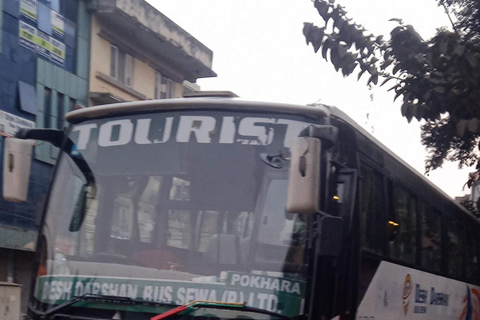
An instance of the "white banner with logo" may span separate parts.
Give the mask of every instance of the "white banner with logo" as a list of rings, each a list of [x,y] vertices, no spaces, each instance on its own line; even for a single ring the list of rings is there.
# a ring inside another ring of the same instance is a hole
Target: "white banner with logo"
[[[392,320],[399,319],[447,319],[464,320],[479,319],[471,316],[480,314],[480,287],[418,270],[382,261],[369,286],[358,309],[356,319],[387,319]]]

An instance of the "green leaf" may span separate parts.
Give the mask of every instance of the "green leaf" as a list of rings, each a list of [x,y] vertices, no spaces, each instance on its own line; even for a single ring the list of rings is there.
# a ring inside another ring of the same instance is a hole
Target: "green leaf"
[[[314,28],[311,33],[313,34],[312,37],[312,44],[314,48],[315,53],[317,53],[319,49],[322,44],[324,35],[323,29],[318,28]]]
[[[401,115],[404,117],[406,117],[408,107],[408,103],[406,102],[404,102],[401,107]]]
[[[441,94],[445,93],[445,88],[440,86],[438,86],[434,88],[434,91]]]
[[[304,23],[303,33],[306,39],[306,44],[308,45],[311,41],[312,37],[311,30],[313,26],[313,24],[311,23]]]
[[[330,19],[330,15],[328,12],[330,7],[328,4],[321,0],[317,0],[314,5],[318,12],[320,16],[324,19],[325,23],[326,24],[327,24],[329,19]]]
[[[405,89],[403,88],[399,90],[396,92],[395,98],[394,96],[394,100],[395,102],[397,98],[404,93]]]
[[[336,48],[331,48],[330,52],[330,56],[331,62],[334,66],[336,71],[338,72],[338,71],[341,66],[340,61],[340,57],[338,53],[338,49]]]
[[[372,75],[374,75],[378,73],[378,72],[374,65],[370,65],[367,70],[368,70],[368,72]]]
[[[343,44],[339,44],[338,47],[338,53],[340,57],[344,57],[347,52],[347,46]]]
[[[480,120],[476,118],[474,118],[469,120],[468,121],[467,126],[469,131],[474,133],[478,133],[480,128]]]
[[[380,88],[382,86],[392,79],[392,77],[389,77],[385,79],[380,85]]]
[[[425,101],[428,101],[430,99],[432,91],[431,90],[427,90],[429,91],[426,91],[423,97],[424,102]]]
[[[394,90],[397,91],[397,90],[400,86],[400,84],[396,84],[396,85],[387,90],[387,92]]]
[[[422,119],[423,115],[423,109],[420,105],[416,104],[413,104],[411,107],[411,111],[413,116],[419,121]]]
[[[401,68],[400,63],[398,63],[394,66],[393,71],[394,76],[400,69]]]
[[[467,60],[471,67],[476,68],[478,60],[478,53],[473,53],[469,52],[465,54]]]
[[[357,62],[354,61],[350,66],[345,66],[347,67],[342,68],[342,72],[344,77],[347,76],[348,76],[353,72],[357,65]]]
[[[398,18],[392,18],[387,21],[399,22],[397,23],[402,24],[403,24],[403,20]]]
[[[334,28],[336,28],[340,30],[342,30],[344,25],[347,23],[341,16],[337,16],[336,18],[335,16],[334,24]]]
[[[404,27],[400,26],[399,26],[395,28],[391,31],[391,38],[393,38],[403,31],[404,29]]]
[[[461,138],[464,136],[467,126],[467,121],[463,119],[458,122],[457,121],[456,128],[456,135]]]
[[[455,48],[455,49],[454,53],[458,55],[458,56],[462,56],[465,51],[465,46],[463,45],[457,45]]]
[[[448,46],[448,42],[447,40],[443,40],[443,42],[442,40],[439,46],[439,49],[442,54],[445,54],[447,52]]]
[[[357,80],[358,81],[359,81],[363,74],[364,74],[366,70],[361,70],[358,75]]]
[[[415,55],[413,55],[413,56],[415,60],[419,63],[423,63],[423,53],[419,53]]]
[[[327,57],[327,53],[330,46],[332,42],[332,40],[328,39],[324,42],[322,49],[322,57],[327,61],[328,61]]]
[[[375,85],[378,83],[378,73],[376,73],[372,75],[369,79],[367,83],[368,86],[371,82]]]
[[[380,65],[382,71],[383,70],[384,70],[393,63],[394,60],[392,59],[388,59],[383,61],[382,61]]]

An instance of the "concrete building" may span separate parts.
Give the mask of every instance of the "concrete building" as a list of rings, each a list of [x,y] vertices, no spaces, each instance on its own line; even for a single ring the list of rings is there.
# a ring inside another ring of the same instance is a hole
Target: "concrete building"
[[[85,0],[0,0],[0,133],[3,137],[12,135],[21,127],[42,127],[63,129],[64,125],[63,115],[74,107],[75,103],[88,103],[88,63],[90,36],[90,24]],[[29,292],[38,224],[38,214],[49,184],[53,163],[58,151],[47,144],[38,144],[35,149],[35,159],[32,165],[28,203],[17,204],[8,202],[0,198],[0,280],[22,284],[22,311],[26,310],[27,297]],[[0,147],[3,151],[3,138],[0,138]]]
[[[198,89],[195,83],[198,78],[211,77],[217,76],[212,70],[212,63],[213,55],[212,51],[168,18],[145,1],[131,0],[92,0],[88,6],[92,13],[91,26],[89,105],[97,105],[116,102],[181,97],[184,91],[190,92]]]
[[[195,83],[198,78],[216,76],[212,69],[212,51],[143,0],[0,0],[0,136],[13,136],[19,127],[64,129],[64,114],[79,104],[90,106],[114,102],[173,97],[181,97],[183,93],[200,89]],[[7,202],[0,196],[0,281],[22,284],[22,311],[25,313],[31,278],[39,217],[59,150],[46,143],[38,143],[35,148],[35,159],[32,165],[28,202],[20,204]],[[2,158],[4,139],[0,137],[0,147]]]

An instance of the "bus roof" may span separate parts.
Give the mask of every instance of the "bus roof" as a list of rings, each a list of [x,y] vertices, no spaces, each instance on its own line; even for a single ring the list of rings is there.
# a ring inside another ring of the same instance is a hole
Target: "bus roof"
[[[136,114],[155,111],[184,110],[191,110],[200,108],[203,110],[218,110],[267,111],[291,114],[301,114],[305,116],[322,117],[330,116],[331,113],[328,107],[323,105],[313,106],[306,106],[290,104],[247,101],[242,99],[232,98],[180,98],[178,99],[150,100],[133,102],[121,103],[84,108],[66,113],[65,119],[71,123],[77,123],[85,120],[104,117],[125,115],[126,114]]]
[[[391,159],[404,167],[429,186],[433,190],[437,193],[437,195],[443,198],[447,198],[449,202],[453,204],[459,209],[473,218],[478,221],[478,219],[469,211],[464,207],[454,200],[440,188],[428,179],[409,164],[374,137],[345,113],[339,109],[335,107],[330,107],[331,115],[333,117],[339,118],[347,123],[353,128],[354,128],[357,136],[360,135],[372,142],[375,145],[382,150],[383,154],[388,155]]]

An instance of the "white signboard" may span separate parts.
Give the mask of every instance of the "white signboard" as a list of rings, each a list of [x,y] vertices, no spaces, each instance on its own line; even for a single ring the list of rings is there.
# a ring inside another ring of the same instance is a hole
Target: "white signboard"
[[[61,38],[65,37],[64,36],[65,28],[65,21],[63,16],[56,12],[52,10],[51,11],[51,21],[53,34]]]
[[[15,115],[2,111],[0,111],[0,134],[4,136],[13,136],[18,130],[22,128],[31,129],[35,129],[35,122],[31,121]]]
[[[36,28],[22,21],[19,21],[19,44],[33,51],[35,51],[39,54],[64,67],[66,56],[66,48],[65,44],[47,35]]]
[[[356,319],[387,319],[391,320],[400,319],[451,319],[468,320],[473,319],[472,314],[480,314],[480,287],[455,280],[387,262],[382,261],[358,309]]]
[[[36,51],[36,49],[37,29],[34,27],[20,20],[19,25],[19,44],[31,50]]]
[[[50,37],[50,60],[59,64],[63,66],[65,62],[66,52],[66,48],[65,44],[61,42],[54,39],[54,38]]]
[[[25,17],[35,22],[37,21],[37,0],[21,0],[20,3],[20,13]]]

